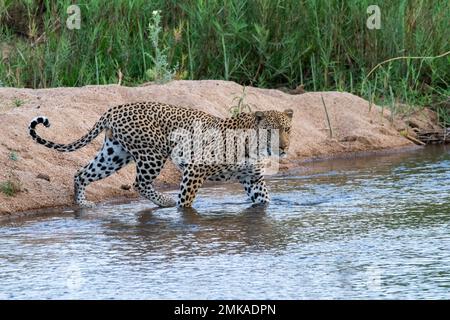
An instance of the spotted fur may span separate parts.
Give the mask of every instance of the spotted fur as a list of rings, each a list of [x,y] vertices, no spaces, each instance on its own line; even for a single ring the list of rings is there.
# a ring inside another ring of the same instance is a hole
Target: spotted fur
[[[206,180],[221,181],[236,179],[242,183],[247,194],[253,203],[269,203],[269,197],[262,173],[261,163],[198,163],[187,160],[186,155],[174,154],[174,148],[180,144],[174,141],[171,136],[175,130],[183,129],[190,133],[198,129],[204,131],[213,128],[223,134],[230,129],[259,129],[263,128],[280,130],[280,149],[282,154],[287,152],[291,127],[292,110],[243,113],[237,117],[222,119],[198,110],[153,102],[126,104],[110,108],[99,120],[88,133],[76,141],[69,144],[61,144],[45,140],[36,133],[35,128],[39,123],[49,128],[50,122],[46,117],[40,116],[33,119],[28,127],[30,136],[38,143],[61,152],[69,152],[74,151],[88,144],[105,130],[105,138],[103,146],[96,156],[85,166],[77,172],[74,178],[75,202],[81,206],[93,206],[85,197],[85,189],[91,183],[109,176],[134,160],[136,167],[136,178],[133,186],[141,195],[162,207],[175,206],[190,207],[200,187]],[[182,178],[177,201],[166,195],[155,190],[152,183],[170,157],[182,173]],[[219,154],[228,152],[225,147],[219,148],[211,144],[204,146],[208,152]]]

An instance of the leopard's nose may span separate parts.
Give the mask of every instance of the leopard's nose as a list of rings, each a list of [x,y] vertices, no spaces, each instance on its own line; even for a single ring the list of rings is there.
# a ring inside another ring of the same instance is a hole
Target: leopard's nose
[[[287,148],[280,148],[280,150],[279,154],[281,158],[283,158],[287,156]]]

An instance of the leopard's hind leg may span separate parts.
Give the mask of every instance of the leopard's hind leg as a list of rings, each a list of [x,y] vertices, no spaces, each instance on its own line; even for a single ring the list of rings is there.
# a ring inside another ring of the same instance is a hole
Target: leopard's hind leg
[[[132,155],[125,150],[119,142],[112,137],[111,132],[107,131],[104,143],[101,149],[94,159],[90,161],[87,165],[78,171],[74,178],[74,202],[83,207],[92,207],[93,203],[86,200],[85,194],[85,190],[88,185],[93,182],[107,177],[116,172],[133,160]]]
[[[260,164],[251,165],[240,167],[239,173],[237,177],[240,182],[243,186],[248,196],[254,204],[267,204],[270,202],[270,198],[269,194],[264,178],[262,174],[262,168]]]
[[[267,204],[270,202],[270,198],[264,178],[262,175],[248,176],[239,177],[239,180],[243,186],[248,196],[254,204]]]

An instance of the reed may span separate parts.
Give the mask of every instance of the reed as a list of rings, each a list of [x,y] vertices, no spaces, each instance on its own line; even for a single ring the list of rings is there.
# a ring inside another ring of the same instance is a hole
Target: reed
[[[420,107],[445,99],[449,96],[450,60],[449,55],[436,59],[399,59],[382,64],[368,76],[370,71],[381,62],[400,56],[436,56],[450,50],[447,25],[450,20],[450,2],[443,0],[413,0],[383,1],[381,5],[381,30],[370,30],[366,27],[367,7],[373,2],[368,0],[329,1],[321,0],[151,0],[86,1],[78,3],[81,10],[81,29],[69,30],[66,26],[67,8],[73,1],[27,0],[0,0],[0,83],[5,86],[40,88],[50,87],[118,83],[121,73],[123,85],[136,85],[148,80],[148,70],[155,70],[154,49],[149,29],[155,9],[161,11],[161,30],[157,43],[166,55],[168,68],[178,68],[174,78],[197,79],[224,79],[259,87],[295,87],[302,83],[307,91],[334,90],[352,92],[379,104],[392,105],[392,99]]]

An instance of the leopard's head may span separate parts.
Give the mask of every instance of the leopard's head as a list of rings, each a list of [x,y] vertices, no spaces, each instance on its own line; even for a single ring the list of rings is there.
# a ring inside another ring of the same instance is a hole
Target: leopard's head
[[[293,109],[287,109],[282,112],[273,110],[267,111],[256,111],[255,116],[258,129],[272,129],[277,130],[273,132],[278,133],[279,141],[279,151],[278,153],[280,157],[285,157],[287,154],[289,148],[292,124],[293,113]],[[270,155],[277,152],[272,152],[272,150],[268,150]]]

